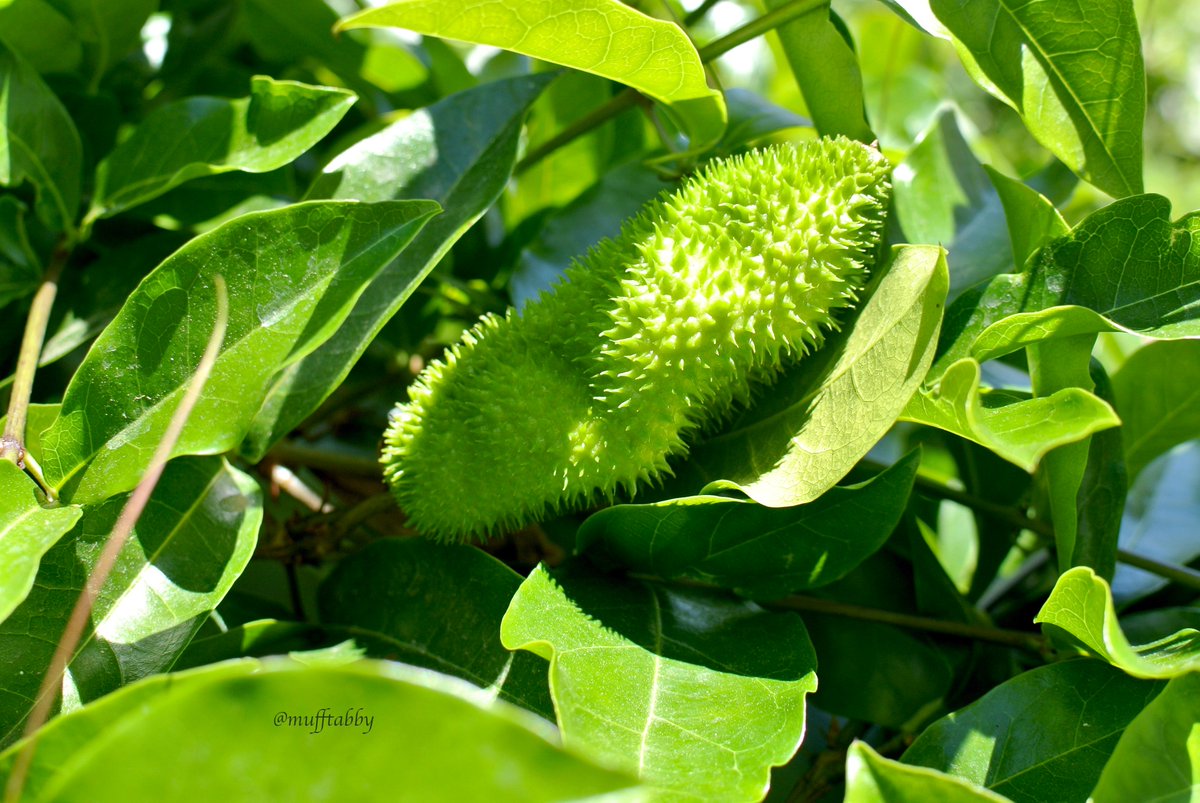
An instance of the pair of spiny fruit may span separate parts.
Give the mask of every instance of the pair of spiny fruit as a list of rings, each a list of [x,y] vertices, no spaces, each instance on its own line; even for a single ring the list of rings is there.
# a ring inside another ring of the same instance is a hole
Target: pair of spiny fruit
[[[386,477],[414,529],[439,539],[458,540],[515,529],[554,513],[613,498],[669,471],[668,458],[686,455],[689,438],[722,419],[783,368],[820,346],[838,311],[855,303],[880,246],[889,192],[889,165],[877,150],[843,137],[770,147],[710,163],[675,192],[652,201],[611,240],[602,241],[568,270],[562,280],[519,312],[484,316],[438,361],[432,362],[409,389],[409,400],[392,411],[382,456]]]

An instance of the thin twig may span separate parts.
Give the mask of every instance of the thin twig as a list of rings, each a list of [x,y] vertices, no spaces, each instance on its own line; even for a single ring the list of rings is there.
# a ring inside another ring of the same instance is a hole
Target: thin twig
[[[829,5],[829,0],[792,0],[794,1],[771,11],[707,45],[699,50],[700,59],[704,63],[711,61],[740,45],[782,26],[818,9]]]
[[[683,22],[684,26],[690,26],[695,24],[707,14],[720,0],[705,0],[702,4],[684,17]]]
[[[297,443],[293,441],[282,441],[273,447],[268,454],[268,458],[280,463],[293,464],[339,473],[378,478],[382,476],[382,466],[375,458],[352,455],[318,448]]]
[[[83,588],[59,640],[24,729],[27,742],[17,757],[7,783],[5,800],[11,803],[19,800],[37,745],[37,734],[47,720],[74,653],[82,638],[96,601],[135,525],[146,505],[213,368],[224,339],[228,318],[228,299],[224,279],[214,275],[216,298],[216,320],[205,351],[181,401],[162,436],[143,477],[122,510],[104,547]]]
[[[1200,591],[1200,571],[1185,566],[1166,563],[1119,548],[1117,552],[1117,558],[1121,562],[1171,581],[1177,584],[1191,589]]]

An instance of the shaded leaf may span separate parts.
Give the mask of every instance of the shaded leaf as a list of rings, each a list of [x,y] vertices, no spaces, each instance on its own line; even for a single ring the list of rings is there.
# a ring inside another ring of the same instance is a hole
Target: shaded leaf
[[[1079,388],[1065,388],[1045,397],[1030,398],[1011,391],[987,390],[980,386],[980,364],[972,358],[964,358],[950,365],[941,375],[933,389],[921,388],[905,408],[901,416],[906,420],[939,428],[980,444],[1027,471],[1032,471],[1047,453],[1059,446],[1076,442],[1094,432],[1119,425],[1121,421],[1107,404],[1092,394]]]
[[[788,372],[724,432],[694,447],[689,462],[708,480],[720,480],[709,487],[742,490],[756,502],[777,508],[814,500],[840,480],[890,428],[923,379],[933,357],[948,281],[943,250],[928,246],[901,246],[894,250],[891,262],[880,270],[865,299],[839,333],[829,337],[821,349]]]
[[[32,68],[0,39],[0,186],[16,186],[27,180],[37,189],[36,213],[39,219],[54,231],[73,232],[80,196],[82,161],[82,146],[74,123],[58,99]]]
[[[398,27],[427,35],[498,47],[621,82],[666,105],[689,136],[692,149],[699,150],[714,144],[722,134],[727,115],[721,93],[709,88],[700,59],[686,34],[676,25],[649,17],[616,0],[595,0],[565,8],[547,0],[488,0],[482,3],[471,0],[399,0],[383,7],[368,9],[343,19],[338,26],[341,30],[365,27]]]
[[[1153,460],[1179,444],[1200,437],[1200,342],[1193,340],[1151,343],[1135,351],[1121,367],[1113,379],[1114,390],[1124,426],[1125,457],[1130,477],[1134,477]]]
[[[160,107],[139,124],[97,167],[96,189],[88,220],[111,216],[154,198],[191,179],[237,170],[255,173],[268,172],[291,162],[330,132],[354,103],[355,96],[347,91],[257,76],[252,79],[250,96],[232,100],[197,95]],[[163,148],[161,142],[171,142],[170,148]]]
[[[1039,803],[1048,799],[1068,803],[1086,801],[1124,729],[1162,688],[1161,684],[1137,680],[1099,662],[1078,660],[1037,667],[993,688],[979,700],[930,725],[903,755],[903,763],[924,766],[962,778],[1020,803]]]
[[[758,800],[765,794],[771,766],[785,763],[799,746],[804,730],[804,697],[816,687],[814,658],[802,621],[792,614],[766,613],[754,605],[683,589],[668,589],[587,573],[578,568],[550,574],[539,566],[521,586],[502,622],[501,639],[508,649],[528,649],[550,661],[550,687],[565,745],[637,774],[652,788],[703,799]]]
[[[5,567],[0,577],[0,622],[4,621],[26,597],[33,585],[41,558],[80,518],[82,511],[78,506],[44,507],[40,504],[35,483],[15,464],[7,460],[0,460],[0,566]]]
[[[1173,678],[1166,688],[1129,726],[1120,740],[1091,797],[1095,803],[1123,803],[1130,800],[1183,801],[1194,800],[1200,792],[1200,716],[1200,674],[1193,673]]]
[[[404,251],[373,278],[343,323],[327,342],[275,374],[241,451],[254,461],[262,458],[272,445],[312,413],[340,384],[367,347],[459,237],[491,206],[509,178],[516,155],[524,113],[553,77],[541,74],[500,81],[450,97],[426,109],[420,110],[344,151],[326,166],[309,192],[309,197],[349,198],[372,202],[406,198],[433,198],[446,210],[430,222]]]
[[[1031,256],[1044,245],[1069,233],[1070,227],[1051,201],[1036,190],[1022,182],[1004,175],[990,167],[984,166],[1003,208],[1008,227],[1014,265],[1019,269],[1023,268]]]
[[[77,32],[69,19],[54,5],[46,0],[21,0],[0,5],[0,27],[4,41],[38,72],[44,75],[55,73],[69,73],[77,69],[82,61],[83,49]]]
[[[577,549],[612,557],[631,569],[667,578],[686,577],[731,588],[749,596],[768,599],[826,585],[841,578],[883,545],[895,528],[907,504],[920,458],[916,451],[872,479],[854,486],[833,488],[807,505],[780,509],[766,508],[756,503],[713,496],[698,496],[645,505],[616,505],[589,516],[577,533]]]
[[[262,519],[261,497],[256,481],[217,458],[175,460],[168,466],[99,596],[63,687],[66,708],[72,708],[140,678],[168,669],[239,575],[252,555]],[[75,527],[45,555],[31,593],[0,628],[0,742],[7,743],[18,735],[72,609],[128,497],[124,495],[87,509]]]
[[[220,453],[238,446],[266,394],[274,372],[313,350],[340,325],[369,281],[403,248],[438,207],[430,201],[375,203],[317,202],[246,215],[194,239],[160,265],[136,289],[112,323],[97,340],[65,390],[61,416],[45,435],[42,459],[47,481],[78,503],[98,501],[135,486],[198,363],[215,316],[215,297],[210,288],[213,274],[223,273],[229,286],[230,314],[227,335],[204,393],[172,454]]]
[[[1200,669],[1200,631],[1186,628],[1153,642],[1142,645],[1130,645],[1118,621],[1109,585],[1088,567],[1076,567],[1060,576],[1050,596],[1035,618],[1050,633],[1061,631],[1101,658],[1135,677],[1159,679],[1176,677]]]
[[[90,86],[94,89],[111,67],[140,45],[142,27],[151,14],[158,9],[159,0],[64,0],[58,0],[57,6],[69,14],[82,44],[84,60],[91,73]]]
[[[26,297],[34,292],[42,275],[42,270],[37,257],[33,252],[26,235],[24,220],[25,206],[13,196],[0,196],[0,308],[14,300]]]
[[[499,633],[501,620],[523,578],[478,548],[439,544],[420,539],[387,539],[341,561],[319,588],[319,617],[324,625],[342,625],[370,657],[385,657],[459,677],[552,720],[554,715],[547,689],[544,663],[528,653],[510,653],[500,642]]]
[[[866,119],[861,72],[853,48],[834,23],[832,10],[826,6],[819,7],[776,29],[782,47],[818,133],[824,136],[841,135],[867,143],[876,139]],[[786,5],[789,0],[766,0],[766,7],[769,12]]]
[[[316,800],[393,801],[401,788],[404,795],[424,800],[552,801],[586,799],[608,793],[604,800],[631,801],[646,799],[629,778],[600,768],[559,748],[545,723],[459,680],[396,664],[366,661],[344,666],[306,666],[287,659],[248,660],[144,680],[50,724],[41,733],[26,789],[29,799],[111,801],[148,800]],[[8,777],[19,745],[0,755],[0,777]]]
[[[1076,501],[1077,518],[1076,537],[1071,559],[1073,565],[1091,566],[1102,578],[1112,579],[1116,565],[1119,533],[1129,485],[1124,456],[1123,439],[1126,427],[1104,429],[1091,436]],[[1097,397],[1110,404],[1114,402],[1111,384],[1105,371],[1098,361],[1089,359],[1089,368]]]
[[[1087,5],[994,0],[964,3],[953,0],[930,0],[929,6],[950,35],[967,70],[979,85],[1015,109],[1035,138],[1084,179],[1117,198],[1142,192],[1142,129],[1146,106],[1145,75],[1136,18],[1129,0],[1102,0]]]
[[[944,803],[1001,803],[1007,799],[986,789],[953,776],[923,767],[908,766],[882,757],[864,742],[856,741],[847,752],[845,803],[923,803],[934,800]]]
[[[812,121],[774,104],[755,92],[735,87],[726,90],[725,97],[728,109],[728,125],[717,149],[721,152],[730,152],[754,143],[770,134],[792,128],[812,128]]]

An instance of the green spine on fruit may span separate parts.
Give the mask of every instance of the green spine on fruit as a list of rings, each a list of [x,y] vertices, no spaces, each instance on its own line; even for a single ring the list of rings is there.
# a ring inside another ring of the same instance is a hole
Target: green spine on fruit
[[[668,458],[685,454],[689,437],[749,400],[754,385],[771,381],[783,365],[820,346],[838,310],[854,303],[880,244],[889,191],[887,162],[876,150],[842,138],[769,148],[713,162],[674,193],[652,201],[612,239],[599,244],[569,269],[562,280],[519,312],[485,316],[438,360],[431,363],[409,389],[410,400],[393,410],[383,453],[385,476],[415,529],[438,538],[459,539],[517,528],[550,514],[612,497],[668,472]]]

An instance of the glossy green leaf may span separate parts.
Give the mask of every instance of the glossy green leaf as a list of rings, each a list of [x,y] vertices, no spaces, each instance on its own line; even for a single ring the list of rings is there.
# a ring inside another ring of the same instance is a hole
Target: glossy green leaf
[[[819,134],[826,136],[842,135],[868,143],[877,139],[866,120],[861,72],[852,47],[832,19],[832,9],[821,4],[812,11],[776,29],[783,50],[804,98],[805,104]],[[766,0],[766,7],[769,12],[786,5],[789,0]]]
[[[76,503],[96,502],[135,486],[196,368],[216,317],[212,275],[223,274],[229,287],[230,309],[227,335],[203,395],[172,454],[222,453],[238,445],[265,397],[275,371],[312,351],[338,328],[367,285],[411,239],[438,206],[431,202],[413,201],[363,204],[348,202],[314,202],[243,216],[190,242],[146,277],[92,348],[65,391],[61,415],[46,435],[41,462],[49,482]]]
[[[1064,388],[1047,397],[1027,398],[1013,392],[983,389],[980,385],[980,364],[971,358],[965,358],[954,363],[942,373],[934,388],[921,388],[901,414],[905,420],[939,428],[980,444],[1028,471],[1032,471],[1043,457],[1054,448],[1081,440],[1093,432],[1120,425],[1120,420],[1107,404],[1092,394],[1079,388]]]
[[[908,242],[946,246],[950,277],[949,299],[953,299],[965,289],[1000,273],[1012,271],[1013,259],[1001,200],[959,129],[954,108],[947,106],[941,110],[900,165],[893,171],[893,208]]]
[[[979,700],[941,719],[925,729],[901,759],[906,764],[923,766],[953,775],[1003,795],[1018,803],[1040,803],[1049,799],[1063,803],[1085,802],[1124,729],[1161,690],[1161,684],[1138,680],[1099,662],[1078,659],[1035,668],[993,688]]]
[[[1142,645],[1131,645],[1118,621],[1109,585],[1088,567],[1076,567],[1060,576],[1050,596],[1034,619],[1052,633],[1062,631],[1100,657],[1135,677],[1148,678],[1170,678],[1200,670],[1200,631],[1186,628],[1153,642]]]
[[[1124,426],[1125,457],[1131,479],[1155,458],[1181,443],[1200,437],[1200,342],[1192,339],[1172,342],[1151,343],[1133,353],[1113,378],[1114,390]]]
[[[864,742],[856,741],[847,753],[845,803],[925,803],[936,800],[940,803],[1002,803],[1008,799],[975,784],[928,768],[911,766],[882,757]]]
[[[103,587],[63,688],[67,710],[132,681],[168,669],[241,572],[253,553],[263,513],[257,482],[217,458],[174,460],[166,469],[115,568]],[[123,495],[86,510],[74,528],[44,556],[32,592],[0,627],[0,742],[11,742],[28,712],[71,611],[128,497]]]
[[[630,778],[603,769],[560,748],[545,723],[455,678],[387,662],[363,662],[342,666],[306,666],[287,659],[251,660],[152,678],[119,691],[49,725],[40,735],[26,790],[31,801],[256,800],[317,800],[394,801],[398,795],[426,801],[558,801],[592,799],[631,801],[647,799]],[[0,778],[9,776],[18,746],[0,756]]]
[[[1200,556],[1200,539],[1196,538],[1196,522],[1200,520],[1200,441],[1192,441],[1177,448],[1155,460],[1140,473],[1130,489],[1119,536],[1119,546],[1137,554],[1168,563],[1187,565]],[[1168,580],[1121,562],[1113,575],[1112,590],[1116,604],[1121,607],[1157,591],[1167,585]]]
[[[36,211],[38,218],[54,231],[73,232],[79,203],[82,163],[82,146],[75,125],[63,105],[32,68],[0,39],[0,186],[16,186],[27,180],[37,189]]]
[[[251,83],[251,95],[234,100],[197,96],[164,105],[151,114],[99,164],[89,220],[110,216],[145,202],[189,180],[230,171],[266,172],[290,163],[331,131],[357,98],[348,91],[256,76]],[[162,148],[161,141],[171,141],[172,147]]]
[[[1196,800],[1200,793],[1200,674],[1194,672],[1174,678],[1166,688],[1129,726],[1122,737],[1090,798],[1095,803],[1122,803],[1133,800],[1186,802]]]
[[[26,233],[24,221],[25,206],[13,196],[0,196],[0,307],[16,299],[22,298],[33,293],[41,277],[42,269],[30,246]]]
[[[780,509],[766,508],[756,503],[713,496],[697,496],[644,505],[618,505],[601,511],[588,518],[577,533],[577,550],[601,554],[637,571],[667,578],[685,577],[734,589],[743,595],[768,599],[826,585],[841,578],[882,546],[895,528],[908,502],[919,461],[919,452],[914,452],[871,480],[848,487],[835,487],[806,505]]]
[[[8,0],[0,5],[0,30],[6,43],[41,74],[68,73],[77,69],[82,62],[83,50],[78,33],[66,15],[47,0]]]
[[[450,97],[426,109],[420,110],[346,150],[327,165],[310,190],[309,196],[354,199],[371,202],[405,198],[433,198],[446,210],[430,222],[396,260],[389,262],[368,286],[339,330],[317,349],[275,375],[241,451],[255,461],[318,407],[339,385],[376,336],[461,235],[491,206],[506,184],[515,161],[524,114],[553,76],[535,75],[500,81]]]
[[[819,351],[788,372],[730,427],[692,449],[690,461],[707,480],[721,480],[709,487],[739,489],[759,503],[774,507],[795,505],[814,500],[838,482],[890,428],[923,379],[932,359],[941,321],[948,278],[943,250],[928,246],[902,246],[894,250],[890,263],[882,269],[856,311]]]
[[[1142,192],[1142,128],[1146,107],[1145,74],[1133,5],[1127,0],[1103,0],[1086,4],[1041,3],[1024,0],[980,0],[968,4],[952,0],[930,0],[929,6],[950,35],[969,73],[982,87],[1015,109],[1036,139],[1083,178],[1117,198]]]
[[[343,625],[371,657],[385,657],[459,677],[552,720],[553,709],[548,695],[544,663],[528,652],[511,653],[499,642],[500,623],[522,577],[476,547],[438,544],[421,539],[386,539],[342,561],[319,588],[319,618],[324,625]]]
[[[1023,268],[1031,256],[1044,245],[1069,233],[1070,227],[1052,202],[1036,190],[1021,181],[1011,178],[988,166],[984,166],[999,199],[1002,203],[1010,237],[1013,260],[1017,269]]]
[[[727,117],[722,95],[708,87],[700,59],[687,35],[676,25],[650,17],[616,0],[585,0],[565,7],[546,0],[400,0],[381,7],[365,10],[342,20],[338,28],[397,27],[428,35],[498,47],[621,82],[666,105],[689,136],[692,148],[698,150],[714,144],[721,137]]]
[[[648,785],[672,795],[714,800],[760,800],[766,790],[770,767],[786,762],[799,746],[804,730],[804,697],[816,688],[815,661],[802,621],[792,614],[766,613],[753,604],[684,589],[668,589],[571,569],[553,575],[539,566],[521,586],[501,624],[501,640],[508,649],[528,649],[550,661],[550,687],[565,745],[637,775]]]
[[[0,460],[0,566],[5,567],[0,577],[0,622],[4,621],[30,592],[41,558],[65,533],[71,529],[82,514],[82,510],[76,506],[44,507],[40,504],[35,483],[15,464],[7,460]]]

